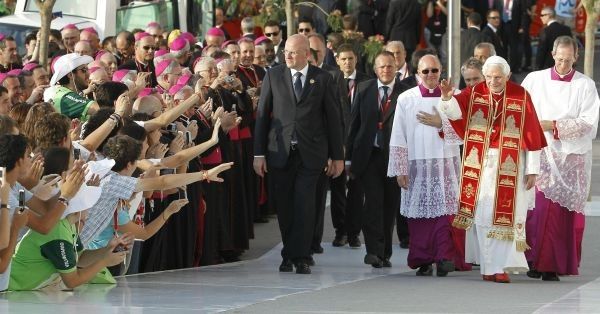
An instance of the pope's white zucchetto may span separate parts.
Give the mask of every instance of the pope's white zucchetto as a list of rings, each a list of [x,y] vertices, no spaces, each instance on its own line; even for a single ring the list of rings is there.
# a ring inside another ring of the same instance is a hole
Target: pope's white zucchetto
[[[492,56],[487,59],[482,68],[482,72],[485,76],[490,67],[495,66],[500,67],[502,70],[504,75],[509,75],[511,69],[507,61],[503,58],[499,56]]]

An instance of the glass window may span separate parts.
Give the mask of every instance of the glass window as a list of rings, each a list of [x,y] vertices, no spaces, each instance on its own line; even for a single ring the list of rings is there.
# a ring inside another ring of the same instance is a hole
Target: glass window
[[[96,19],[97,13],[97,0],[57,0],[53,8],[53,12],[57,12],[62,11],[62,15],[69,15],[82,17],[92,19]],[[24,11],[29,12],[39,12],[38,8],[34,0],[28,0]]]
[[[117,9],[116,24],[116,32],[124,30],[131,30],[137,28],[145,29],[149,21],[155,21],[162,25],[163,29],[173,29],[173,5],[171,1],[167,2],[161,1],[161,2],[122,7]]]

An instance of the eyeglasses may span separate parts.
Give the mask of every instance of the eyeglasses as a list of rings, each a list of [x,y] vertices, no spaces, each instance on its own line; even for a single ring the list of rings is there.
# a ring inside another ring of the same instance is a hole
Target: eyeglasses
[[[435,68],[431,68],[433,69],[427,69],[421,70],[421,73],[425,75],[427,75],[431,72],[433,74],[435,74],[439,72],[439,69]]]
[[[158,49],[154,46],[143,46],[142,48],[145,50],[151,50],[155,51]]]
[[[490,19],[500,19],[500,16],[489,16],[491,17],[487,17]]]
[[[299,51],[295,51],[285,50],[283,51],[284,55],[286,55],[297,56],[299,53]]]
[[[312,30],[309,28],[300,28],[299,30],[298,28],[298,33],[310,32]]]
[[[541,14],[540,17],[543,17],[551,15],[547,13],[545,14]]]
[[[280,33],[280,31],[276,31],[278,32],[266,33],[263,34],[267,37],[276,36],[278,36]]]

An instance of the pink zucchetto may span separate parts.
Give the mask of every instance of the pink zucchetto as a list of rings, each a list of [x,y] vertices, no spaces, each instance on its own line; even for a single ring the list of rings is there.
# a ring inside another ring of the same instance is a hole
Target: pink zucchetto
[[[36,63],[37,62],[28,62],[30,63],[26,63],[23,67],[23,70],[30,71],[31,71],[40,64]]]
[[[86,28],[80,31],[85,32],[87,32],[92,33],[96,35],[98,35],[98,33],[93,27],[90,27]]]
[[[155,58],[161,57],[169,53],[169,51],[165,49],[160,49],[155,52],[154,57]]]
[[[119,70],[118,70],[113,73],[112,81],[117,82],[121,82],[124,77],[129,74],[131,70],[123,69]]]
[[[225,37],[225,35],[223,31],[221,29],[216,27],[212,27],[207,31],[206,35],[209,36]]]
[[[171,43],[169,46],[171,52],[177,52],[188,49],[189,50],[190,43],[182,36],[179,36],[172,42]]]
[[[233,40],[227,40],[229,41],[225,41],[221,46],[221,49],[225,49],[228,45],[233,45],[231,44],[237,45],[237,41]]]
[[[145,88],[138,94],[138,98],[141,98],[152,94],[156,92],[156,89],[154,88]]]
[[[182,33],[181,33],[180,37],[182,37],[189,42],[190,46],[196,44],[197,40],[195,36],[192,33],[188,32],[184,32]]]
[[[180,85],[187,85],[191,78],[191,75],[183,75],[178,79],[177,84]]]
[[[64,26],[61,30],[68,30],[72,29],[79,30],[76,26],[75,24],[68,24]]]
[[[255,45],[259,45],[268,40],[270,40],[269,38],[263,35],[263,36],[258,37],[254,42]]]
[[[6,73],[0,73],[0,84],[2,84],[7,77],[9,75]]]
[[[8,72],[7,71],[7,75],[18,76],[22,73],[22,69],[14,69]]]
[[[170,88],[169,88],[168,92],[169,94],[174,96],[176,94],[186,85],[181,84],[178,84],[174,85]]]
[[[169,66],[174,61],[170,59],[166,59],[158,63],[155,68],[155,73],[156,77],[158,77],[164,73],[164,72]]]
[[[137,42],[144,38],[148,36],[152,36],[148,33],[146,32],[139,32],[134,35],[135,41]]]
[[[152,21],[147,24],[147,28],[161,28],[161,25],[157,22],[156,21]]]

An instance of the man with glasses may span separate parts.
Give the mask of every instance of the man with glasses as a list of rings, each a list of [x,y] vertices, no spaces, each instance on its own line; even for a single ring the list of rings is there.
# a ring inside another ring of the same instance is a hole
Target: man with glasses
[[[130,32],[126,31],[122,31],[117,34],[115,41],[117,53],[115,55],[117,59],[119,66],[133,59],[135,51],[134,52],[135,39],[134,35]]]
[[[85,121],[99,109],[99,105],[93,100],[88,99],[81,95],[84,90],[88,88],[89,75],[87,65],[94,60],[88,56],[82,56],[76,53],[72,53],[60,57],[56,62],[54,66],[56,70],[50,81],[50,87],[44,93],[44,101],[51,101],[56,111],[65,115],[72,119],[76,118]]]
[[[152,36],[155,40],[155,44],[158,46],[163,38],[162,36],[163,32],[162,26],[157,22],[152,22],[148,23],[145,31]]]
[[[273,20],[265,22],[264,31],[264,35],[272,41],[274,46],[275,52],[275,62],[281,64],[285,62],[285,57],[283,52],[285,45],[285,41],[282,40],[283,35],[280,26],[278,22]]]
[[[154,38],[150,35],[146,33],[138,33],[140,34],[135,43],[134,48],[134,58],[122,64],[119,69],[135,70],[139,73],[143,72],[147,72],[151,73],[149,77],[150,81],[146,83],[146,87],[154,87],[158,85],[158,82],[155,73],[155,68],[153,60],[154,58],[154,54],[157,49]]]
[[[255,44],[257,52],[259,47],[264,50],[265,64],[263,68],[268,69],[277,65],[276,58],[275,48],[272,40],[265,36],[261,36],[255,40]]]
[[[434,273],[432,265],[436,263],[436,276],[443,277],[456,268],[452,260],[454,249],[451,236],[451,219],[458,207],[458,181],[460,165],[459,141],[439,136],[439,129],[420,121],[423,114],[433,114],[441,93],[439,81],[442,68],[439,59],[433,55],[425,55],[419,61],[417,71],[420,81],[419,85],[404,92],[398,98],[390,142],[388,176],[396,177],[397,183],[402,189],[400,212],[407,220],[410,236],[408,266],[414,269],[418,268],[416,276],[430,276]]]
[[[572,36],[571,30],[569,27],[562,24],[556,20],[556,15],[555,10],[551,7],[547,6],[542,9],[540,17],[545,27],[540,31],[539,36],[537,53],[536,58],[536,68],[539,70],[546,69],[554,66],[554,59],[552,54],[553,45],[557,37],[564,36]]]
[[[80,32],[78,28],[73,24],[66,24],[61,31],[62,41],[64,46],[67,53],[71,53],[74,52],[74,47],[76,43],[80,40]]]
[[[91,55],[94,59],[100,48],[100,40],[97,32],[94,28],[90,27],[86,28],[81,31],[79,40],[82,41],[88,42],[90,46],[91,51]]]
[[[314,29],[312,20],[309,18],[304,18],[299,20],[298,27],[298,34],[301,34],[305,36],[309,36],[310,34],[314,33]]]
[[[176,60],[171,59],[167,59],[160,62],[156,65],[155,74],[157,78],[158,83],[157,88],[162,90],[164,93],[168,93],[169,89],[173,86],[177,84],[177,80],[181,77],[182,73],[182,69],[180,65]]]
[[[536,182],[536,201],[534,210],[528,212],[526,229],[528,244],[533,248],[525,253],[530,264],[529,277],[550,281],[559,281],[558,275],[578,275],[578,267],[581,261],[581,244],[585,223],[584,210],[590,188],[592,161],[592,141],[596,135],[600,105],[600,100],[593,80],[574,69],[573,66],[578,57],[578,44],[571,36],[560,36],[554,42],[552,54],[555,61],[554,67],[530,73],[523,82],[522,86],[529,91],[548,144],[542,151],[540,174]]]
[[[308,38],[297,34],[288,38],[285,48],[287,66],[279,66],[268,71],[263,82],[261,96],[258,107],[254,136],[254,169],[259,176],[263,177],[267,171],[273,184],[273,194],[278,212],[278,221],[283,241],[282,262],[279,268],[279,272],[292,272],[295,265],[297,274],[311,274],[311,243],[313,239],[317,180],[325,167],[332,177],[340,176],[344,160],[342,119],[339,108],[340,104],[334,91],[334,83],[330,74],[307,63],[310,50]]]
[[[482,32],[488,37],[487,41],[493,44],[495,48],[497,55],[506,58],[506,49],[502,39],[504,35],[501,26],[501,18],[500,11],[495,9],[489,11],[487,15],[487,25],[483,28]]]

